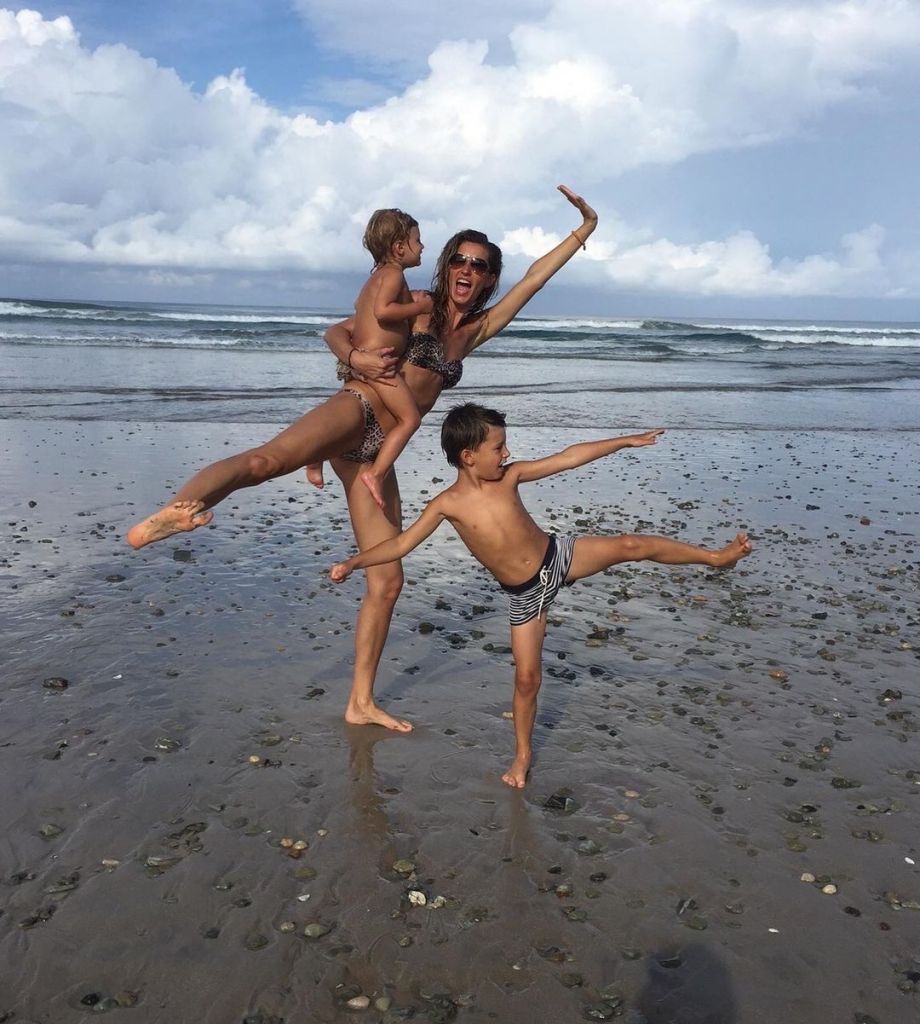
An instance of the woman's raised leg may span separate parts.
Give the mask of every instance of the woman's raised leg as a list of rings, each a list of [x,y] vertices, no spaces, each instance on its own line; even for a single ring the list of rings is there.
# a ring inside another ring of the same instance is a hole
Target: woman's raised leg
[[[355,657],[351,692],[345,714],[346,722],[357,725],[376,724],[395,731],[408,732],[413,728],[409,722],[394,718],[376,704],[373,691],[377,671],[387,637],[393,610],[402,588],[403,578],[401,563],[394,562],[365,569],[366,589],[355,625]],[[357,546],[362,550],[396,536],[401,530],[401,504],[395,472],[390,472],[383,481],[384,509],[379,507],[359,477],[364,465],[340,459],[332,459],[332,467],[344,485]]]
[[[364,409],[353,394],[340,392],[306,414],[267,443],[211,464],[200,471],[183,486],[171,503],[131,528],[127,535],[128,543],[136,549],[179,532],[187,532],[211,521],[212,515],[207,510],[238,489],[253,486],[294,471],[309,463],[319,461],[346,451],[360,443],[364,427]]]

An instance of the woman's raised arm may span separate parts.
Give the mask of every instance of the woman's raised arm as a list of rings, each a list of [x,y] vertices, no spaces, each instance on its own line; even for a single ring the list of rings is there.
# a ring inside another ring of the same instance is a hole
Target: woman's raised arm
[[[581,225],[570,233],[561,243],[534,262],[519,281],[493,306],[487,309],[483,315],[480,329],[467,351],[471,351],[497,334],[509,324],[527,303],[559,269],[565,265],[579,249],[584,248],[587,239],[597,226],[597,214],[582,197],[578,196],[566,186],[561,185],[557,188],[582,215],[583,219]]]

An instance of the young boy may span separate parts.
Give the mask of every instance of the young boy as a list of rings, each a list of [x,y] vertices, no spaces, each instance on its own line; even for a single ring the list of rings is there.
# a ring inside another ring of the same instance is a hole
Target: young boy
[[[371,214],[362,242],[374,259],[374,268],[355,301],[354,347],[364,351],[390,350],[395,357],[402,357],[409,333],[408,320],[431,311],[432,301],[427,293],[420,300],[413,300],[404,275],[404,269],[420,266],[423,248],[417,221],[399,209],[380,209]],[[373,463],[360,473],[360,479],[369,489],[375,501],[383,508],[383,479],[421,423],[418,407],[405,381],[397,374],[390,381],[369,382],[397,423],[388,432]],[[322,463],[307,465],[307,479],[317,487],[323,487]]]
[[[330,577],[338,583],[356,569],[400,559],[426,539],[445,519],[452,524],[467,547],[511,595],[511,639],[515,668],[513,708],[516,745],[515,760],[502,778],[510,787],[524,788],[531,760],[531,742],[541,678],[541,661],[547,611],[560,588],[621,562],[643,560],[667,564],[697,564],[728,568],[751,552],[752,546],[745,532],[717,552],[661,537],[639,535],[574,537],[549,535],[541,530],[525,509],[518,494],[518,485],[578,467],[626,448],[654,445],[663,430],[574,445],[543,459],[508,464],[504,415],[471,403],[451,409],[442,423],[442,446],[449,463],[458,469],[457,481],[430,501],[416,522],[399,535],[332,567]]]

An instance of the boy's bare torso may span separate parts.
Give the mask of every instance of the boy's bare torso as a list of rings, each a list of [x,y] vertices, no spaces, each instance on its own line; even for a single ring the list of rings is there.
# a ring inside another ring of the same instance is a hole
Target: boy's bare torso
[[[355,302],[355,314],[353,343],[355,347],[367,350],[375,350],[392,347],[397,358],[403,354],[409,331],[407,320],[394,321],[390,324],[382,324],[373,313],[378,293],[388,275],[398,275],[401,280],[401,288],[397,302],[402,303],[410,303],[412,298],[402,270],[391,266],[382,266],[374,270],[363,286]]]
[[[501,479],[494,481],[480,481],[477,486],[460,479],[438,497],[439,510],[453,526],[474,557],[503,584],[518,585],[532,578],[541,566],[549,537],[536,523],[524,507],[520,497],[513,466],[508,466]]]

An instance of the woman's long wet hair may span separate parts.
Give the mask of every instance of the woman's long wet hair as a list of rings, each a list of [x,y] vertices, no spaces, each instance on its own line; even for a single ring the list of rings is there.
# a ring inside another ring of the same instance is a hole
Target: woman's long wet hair
[[[456,233],[447,241],[438,259],[431,285],[433,308],[430,319],[430,333],[440,338],[448,325],[448,277],[450,266],[450,260],[458,251],[461,244],[465,242],[475,243],[484,247],[488,253],[489,270],[495,276],[492,285],[481,292],[473,306],[463,317],[462,323],[467,323],[476,317],[486,306],[498,286],[502,267],[502,254],[500,248],[489,240],[484,233],[471,229],[466,229]]]

